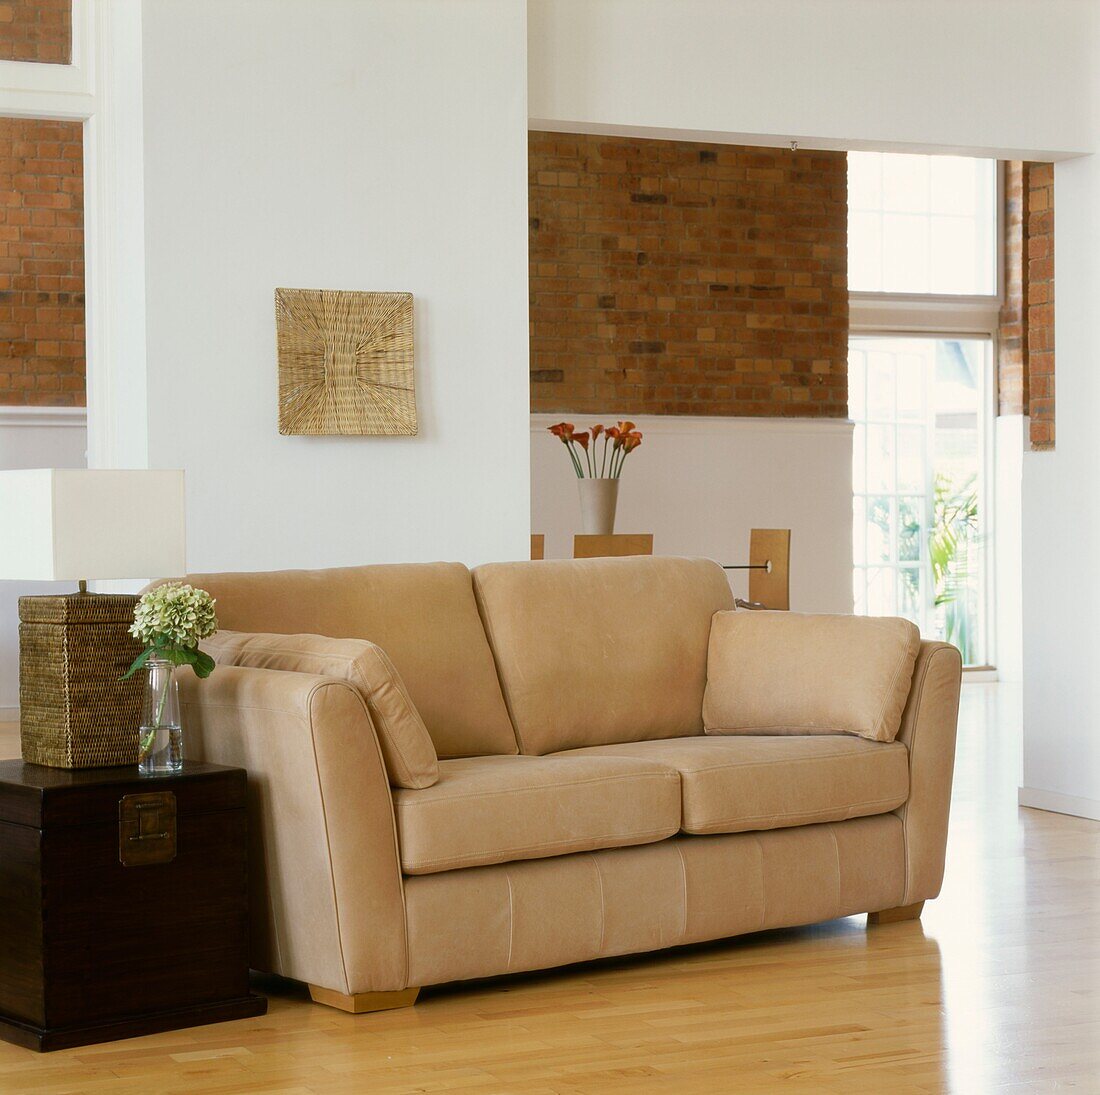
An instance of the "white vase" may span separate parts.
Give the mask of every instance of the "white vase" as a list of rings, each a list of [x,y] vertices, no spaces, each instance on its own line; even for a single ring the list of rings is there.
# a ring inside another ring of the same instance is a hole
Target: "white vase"
[[[613,534],[619,483],[619,479],[605,478],[581,478],[577,480],[580,495],[582,526],[583,534],[608,535]]]

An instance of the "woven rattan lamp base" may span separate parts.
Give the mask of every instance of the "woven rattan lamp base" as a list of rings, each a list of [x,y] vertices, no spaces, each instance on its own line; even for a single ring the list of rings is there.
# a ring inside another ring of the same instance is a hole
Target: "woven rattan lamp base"
[[[20,635],[20,723],[22,756],[25,762],[67,769],[136,765],[143,683],[139,674],[124,682],[119,679],[143,648],[128,632],[137,596],[80,593],[64,596],[22,597],[19,601]]]

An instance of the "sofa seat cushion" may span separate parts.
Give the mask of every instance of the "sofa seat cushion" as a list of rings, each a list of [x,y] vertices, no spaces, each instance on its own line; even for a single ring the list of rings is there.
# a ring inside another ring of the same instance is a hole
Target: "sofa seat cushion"
[[[656,760],[610,755],[598,757],[486,757],[440,761],[438,783],[422,790],[394,789],[394,803],[402,867],[407,874],[415,875],[606,848],[636,845],[665,839],[680,830],[680,779],[675,769]]]
[[[902,743],[879,743],[846,735],[756,736],[681,738],[587,748],[554,755],[563,758],[633,758],[668,766],[680,772],[682,795],[682,830],[694,834],[732,833],[837,821],[889,812],[902,804],[909,796],[908,752]]]

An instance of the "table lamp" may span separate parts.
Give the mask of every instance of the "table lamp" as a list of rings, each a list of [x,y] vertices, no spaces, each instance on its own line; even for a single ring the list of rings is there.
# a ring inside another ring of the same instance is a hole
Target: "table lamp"
[[[0,472],[0,579],[78,582],[78,591],[70,594],[20,597],[20,729],[23,760],[64,769],[135,764],[143,688],[139,674],[124,682],[119,680],[143,646],[129,634],[136,595],[87,593],[88,579],[137,579],[185,573],[184,476],[181,470],[36,469]]]

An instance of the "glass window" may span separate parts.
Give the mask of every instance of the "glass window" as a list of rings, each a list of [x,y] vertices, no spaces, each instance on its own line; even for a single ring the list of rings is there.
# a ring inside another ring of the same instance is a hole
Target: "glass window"
[[[854,593],[856,613],[905,616],[917,624],[926,638],[939,638],[958,645],[967,664],[985,664],[983,515],[980,504],[983,472],[984,390],[993,347],[989,338],[870,336],[850,339],[850,412],[855,422],[853,472],[854,514]]]
[[[996,241],[997,175],[995,160],[958,157],[866,152],[853,152],[848,154],[849,208],[849,289],[858,292],[991,296],[997,293]]]

